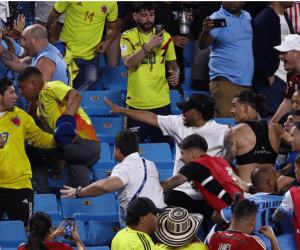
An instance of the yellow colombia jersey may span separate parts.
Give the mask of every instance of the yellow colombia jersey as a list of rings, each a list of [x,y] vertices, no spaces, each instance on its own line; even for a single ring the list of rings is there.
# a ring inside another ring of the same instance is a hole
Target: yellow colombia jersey
[[[189,244],[179,248],[176,249],[178,250],[209,250],[209,249],[205,244],[198,242],[194,243],[189,243]],[[172,250],[173,248],[169,246],[167,246],[163,244],[156,244],[159,246],[159,250]]]
[[[146,234],[142,232],[131,229],[127,227],[117,233],[117,234],[112,241],[111,250],[121,250],[119,249],[126,250],[154,250],[158,249],[156,245],[153,242],[149,235]]]
[[[59,39],[67,43],[67,44],[71,49],[73,58],[81,58],[85,60],[89,60],[95,57],[93,48],[101,42],[106,19],[109,22],[113,22],[117,21],[118,15],[117,1],[57,1],[54,7],[57,12],[61,13],[65,12],[64,26]]]
[[[153,109],[162,107],[167,105],[170,103],[169,94],[169,88],[167,80],[165,76],[165,61],[169,61],[176,60],[176,58],[173,41],[169,33],[163,32],[164,40],[160,48],[153,47],[151,53],[147,54],[143,60],[136,66],[129,70],[128,86],[128,90],[126,103],[136,109]],[[124,32],[121,37],[121,41],[120,41],[122,57],[133,54],[141,49],[143,44],[146,44],[149,40],[152,34],[151,32],[147,35],[140,32],[135,28]],[[155,34],[155,29],[154,27],[153,32]],[[152,63],[152,71],[150,68]]]
[[[66,112],[67,105],[67,101],[62,101],[66,95],[72,88],[66,85],[60,81],[53,81],[51,82],[46,82],[43,87],[39,95],[37,114],[39,119],[43,124],[44,128],[47,132],[52,134],[56,127],[56,122],[58,118]],[[74,117],[76,121],[77,129],[81,138],[99,141],[96,135],[96,133],[92,125],[91,121],[87,115],[80,106]]]
[[[32,178],[32,173],[30,163],[25,152],[25,140],[32,142],[34,146],[42,148],[52,148],[55,144],[53,136],[47,133],[43,132],[40,128],[36,126],[32,117],[22,110],[16,107],[15,107],[13,111],[6,111],[2,117],[0,117],[0,137],[4,138],[6,144],[5,144],[4,148],[0,148],[0,188],[20,189],[27,188],[32,189],[30,178]]]

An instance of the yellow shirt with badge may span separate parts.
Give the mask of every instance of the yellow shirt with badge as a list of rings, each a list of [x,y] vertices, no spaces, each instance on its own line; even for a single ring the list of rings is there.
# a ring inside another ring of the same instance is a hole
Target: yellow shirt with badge
[[[74,88],[67,86],[62,82],[60,81],[45,82],[39,95],[38,104],[37,115],[39,119],[42,123],[46,132],[53,134],[56,128],[56,122],[58,118],[66,112],[67,106],[67,101],[63,101],[63,100],[68,92]],[[93,127],[90,119],[80,106],[74,116],[76,123],[76,128],[78,131],[81,138],[99,141],[96,135],[96,133]]]
[[[53,148],[55,144],[54,139],[52,135],[44,132],[38,127],[36,125],[32,117],[28,115],[25,111],[15,107],[13,111],[6,111],[2,117],[0,117],[0,136],[5,142],[4,148],[0,148],[0,188],[20,189],[27,188],[33,189],[30,178],[32,178],[32,173],[30,163],[25,152],[25,140],[33,143],[34,147],[47,148]]]
[[[128,86],[126,103],[136,109],[153,109],[162,107],[170,104],[169,92],[169,88],[167,80],[165,76],[165,62],[168,61],[176,60],[174,45],[171,37],[169,33],[165,32],[163,33],[164,39],[160,48],[153,47],[151,52],[147,54],[141,62],[128,71]],[[153,28],[153,32],[146,34],[139,32],[137,28],[135,28],[124,32],[121,37],[120,45],[122,57],[132,54],[142,49],[142,45],[146,44],[150,40],[151,35],[155,33],[155,28]]]
[[[54,7],[57,12],[61,13],[65,12],[64,26],[59,39],[66,42],[67,46],[71,48],[73,58],[81,58],[88,61],[94,57],[94,48],[101,42],[105,21],[112,22],[117,21],[118,15],[118,7],[116,1],[57,1]]]

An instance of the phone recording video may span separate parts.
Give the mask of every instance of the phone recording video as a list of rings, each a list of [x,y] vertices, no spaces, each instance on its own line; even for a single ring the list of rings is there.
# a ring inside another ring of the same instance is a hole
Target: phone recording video
[[[74,231],[75,227],[76,219],[74,218],[66,218],[65,221],[66,221],[65,232],[64,238],[68,240],[73,240],[73,238],[71,232],[68,230],[70,230]]]
[[[156,26],[156,30],[155,35],[156,35],[161,31],[165,29],[165,28],[164,24],[157,24]],[[162,35],[163,34],[159,35],[162,36]]]
[[[214,25],[213,28],[222,28],[227,26],[226,19],[224,18],[222,19],[212,19]]]

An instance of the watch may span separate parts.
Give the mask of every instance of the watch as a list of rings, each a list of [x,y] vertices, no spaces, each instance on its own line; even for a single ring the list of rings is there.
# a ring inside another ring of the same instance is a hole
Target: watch
[[[78,196],[80,195],[79,194],[81,190],[81,186],[80,186],[76,189],[75,194],[76,198],[82,198]]]

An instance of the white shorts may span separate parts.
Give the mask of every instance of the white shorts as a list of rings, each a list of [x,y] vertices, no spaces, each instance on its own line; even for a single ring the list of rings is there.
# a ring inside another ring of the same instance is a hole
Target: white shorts
[[[45,23],[47,23],[49,15],[51,12],[56,2],[54,1],[36,1],[35,4],[35,20],[38,21]],[[57,22],[62,23],[64,23],[65,13],[64,13],[59,17]]]

